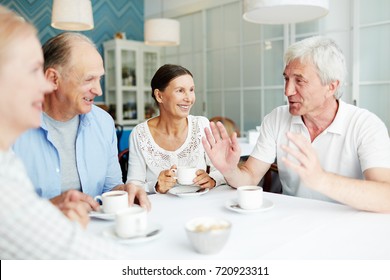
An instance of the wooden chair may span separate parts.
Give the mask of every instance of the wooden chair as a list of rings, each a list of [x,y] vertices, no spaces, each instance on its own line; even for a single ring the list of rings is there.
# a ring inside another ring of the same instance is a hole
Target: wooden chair
[[[239,128],[234,121],[226,117],[219,116],[215,116],[210,119],[210,121],[216,122],[219,121],[224,125],[229,135],[230,137],[234,131],[235,132],[237,133],[237,137],[240,137],[240,130]]]
[[[122,173],[122,179],[124,183],[126,183],[127,177],[128,167],[129,153],[129,149],[127,148],[123,150],[118,154],[118,158]]]
[[[264,176],[262,183],[263,190],[269,192],[280,193],[282,192],[281,185],[279,178],[278,171],[278,167],[276,163],[272,163],[274,164],[271,164],[270,168],[266,173]]]

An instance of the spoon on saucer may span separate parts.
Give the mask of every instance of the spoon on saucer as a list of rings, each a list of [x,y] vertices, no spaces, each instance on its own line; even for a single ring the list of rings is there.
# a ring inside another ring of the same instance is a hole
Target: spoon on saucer
[[[125,240],[131,239],[146,238],[151,237],[155,235],[160,232],[160,229],[156,229],[152,231],[142,235],[137,235],[132,237],[126,238],[123,239],[127,239]]]
[[[193,193],[200,193],[206,190],[206,189],[201,188],[195,191],[191,190],[192,191],[186,191],[176,193],[178,194]]]

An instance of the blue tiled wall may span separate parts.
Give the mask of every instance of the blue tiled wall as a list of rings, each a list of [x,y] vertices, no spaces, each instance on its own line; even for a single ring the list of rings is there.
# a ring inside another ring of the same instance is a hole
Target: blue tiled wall
[[[144,41],[144,31],[144,0],[92,0],[95,27],[94,30],[82,32],[93,40],[99,49],[100,53],[103,53],[102,43],[113,38],[115,32],[125,32],[127,39],[139,41]],[[46,42],[50,38],[64,31],[55,29],[50,26],[51,20],[52,0],[0,0],[0,4],[9,8],[17,12],[36,26],[39,32],[39,37],[42,43]],[[103,101],[104,97],[94,99],[96,101]]]

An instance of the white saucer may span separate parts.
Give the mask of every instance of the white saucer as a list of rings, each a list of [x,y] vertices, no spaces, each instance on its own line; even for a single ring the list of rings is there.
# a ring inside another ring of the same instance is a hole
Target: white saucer
[[[239,207],[236,200],[230,200],[226,201],[225,206],[228,209],[236,212],[245,214],[261,212],[266,211],[272,209],[274,205],[272,201],[265,199],[263,199],[263,203],[261,207],[256,209],[249,210],[243,209]]]
[[[199,186],[193,185],[176,185],[175,187],[171,188],[168,192],[171,194],[181,197],[188,197],[199,196],[204,194],[208,192],[209,190],[208,188],[201,190],[203,191],[196,192],[201,189]]]
[[[115,226],[111,226],[107,228],[104,229],[102,233],[104,237],[107,237],[117,241],[120,243],[125,244],[133,244],[147,242],[154,240],[160,237],[162,233],[162,228],[160,225],[156,224],[149,224],[147,229],[143,235],[129,238],[123,238],[118,236],[115,231]],[[150,236],[146,235],[150,234]]]
[[[104,213],[103,209],[103,205],[101,205],[99,211],[93,211],[89,212],[89,216],[92,218],[96,218],[104,220],[114,220],[115,218],[115,213]],[[141,207],[137,204],[132,205],[134,206],[128,206],[131,207]]]
[[[89,214],[90,217],[92,218],[96,218],[106,220],[114,220],[115,218],[115,214],[113,213],[105,213],[103,212],[103,208],[104,207],[100,206],[100,210],[98,211],[91,211]]]

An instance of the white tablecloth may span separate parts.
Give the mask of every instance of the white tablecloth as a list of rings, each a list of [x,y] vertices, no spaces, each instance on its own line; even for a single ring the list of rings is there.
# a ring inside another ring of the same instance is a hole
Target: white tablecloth
[[[161,224],[163,231],[159,238],[146,243],[127,245],[139,259],[286,259],[390,259],[390,215],[362,212],[343,205],[270,193],[265,193],[265,198],[273,202],[274,206],[270,211],[248,214],[240,214],[225,208],[224,204],[228,200],[236,199],[236,191],[228,186],[221,186],[203,195],[190,198],[182,198],[167,194],[163,195],[159,194],[151,195],[152,210],[149,214],[149,222]],[[232,230],[229,241],[221,252],[215,255],[202,255],[195,252],[188,240],[183,226],[188,220],[201,216],[211,216],[222,217],[232,222]],[[96,234],[101,234],[104,229],[113,225],[112,221],[93,219],[87,230]]]

